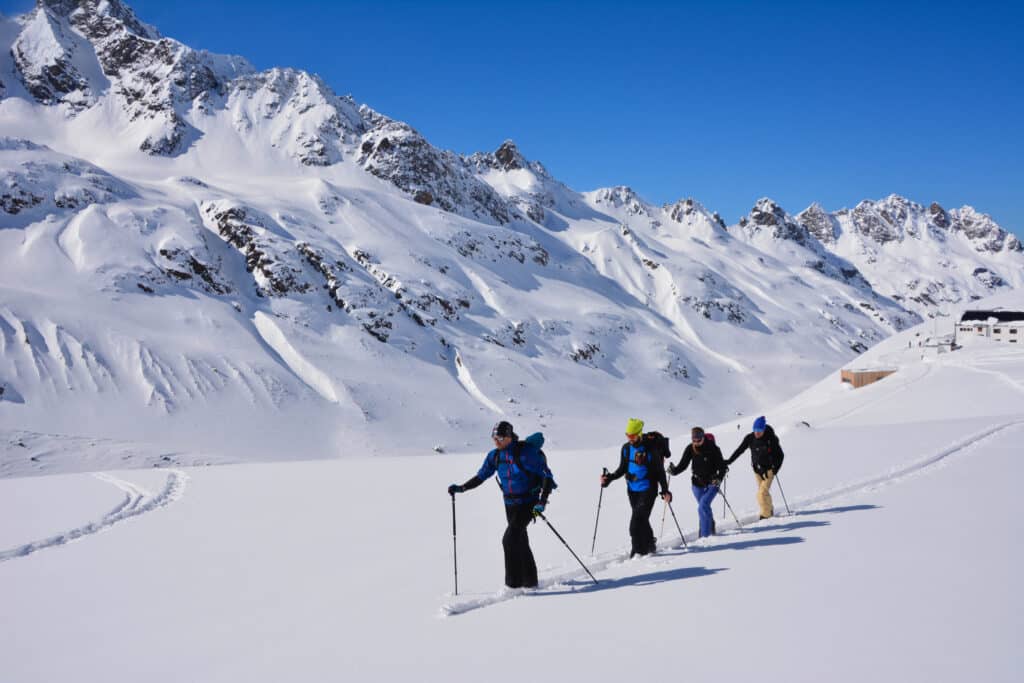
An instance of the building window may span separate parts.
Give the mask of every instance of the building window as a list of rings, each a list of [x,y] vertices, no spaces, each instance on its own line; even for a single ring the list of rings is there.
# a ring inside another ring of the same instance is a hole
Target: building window
[[[1002,330],[1003,329],[997,328],[996,328],[992,331],[996,334],[1001,334]]]
[[[1013,335],[1018,333],[1018,330],[1015,328],[1009,330],[1009,334]]]

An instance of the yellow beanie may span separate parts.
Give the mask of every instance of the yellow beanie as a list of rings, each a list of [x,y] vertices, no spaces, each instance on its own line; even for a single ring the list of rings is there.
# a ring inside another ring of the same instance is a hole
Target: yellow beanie
[[[642,420],[635,418],[631,418],[627,420],[626,435],[637,435],[642,433],[644,427],[644,423]]]

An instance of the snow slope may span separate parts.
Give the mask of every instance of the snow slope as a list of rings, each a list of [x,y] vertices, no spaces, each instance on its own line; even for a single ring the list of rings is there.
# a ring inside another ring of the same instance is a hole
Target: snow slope
[[[4,547],[17,548],[99,520],[122,504],[126,482],[147,490],[130,520],[35,552],[0,555],[0,599],[6,610],[0,633],[3,679],[24,683],[59,680],[248,681],[313,680],[522,680],[623,680],[645,667],[698,680],[833,680],[1016,681],[1023,662],[1018,642],[1024,603],[1015,587],[1023,524],[1016,509],[1016,483],[1024,473],[1018,454],[1024,427],[1024,348],[982,340],[943,355],[914,343],[930,330],[922,324],[881,343],[856,362],[898,366],[898,372],[862,390],[840,384],[837,373],[766,413],[779,432],[788,457],[780,476],[793,513],[757,523],[748,455],[733,466],[726,489],[743,531],[715,504],[721,536],[697,543],[695,510],[684,481],[674,480],[675,509],[689,545],[681,550],[669,520],[658,556],[627,561],[626,499],[620,485],[604,491],[595,557],[589,554],[601,467],[613,464],[620,436],[595,449],[550,448],[549,458],[560,483],[547,517],[593,569],[600,583],[594,587],[551,532],[539,523],[529,531],[541,571],[542,589],[525,595],[501,593],[500,533],[504,523],[498,491],[489,485],[457,497],[460,596],[452,595],[451,506],[444,487],[474,472],[487,446],[486,433],[472,434],[474,453],[187,469],[188,484],[167,505],[145,507],[178,470],[133,470],[101,482],[89,475],[0,479]],[[738,443],[751,418],[711,425],[726,453]],[[650,423],[671,437],[676,460],[692,421],[691,417]],[[58,510],[47,526],[29,521],[38,511]],[[786,512],[776,488],[776,511]],[[1020,296],[995,303],[1020,305]],[[651,519],[659,529],[660,504]]]

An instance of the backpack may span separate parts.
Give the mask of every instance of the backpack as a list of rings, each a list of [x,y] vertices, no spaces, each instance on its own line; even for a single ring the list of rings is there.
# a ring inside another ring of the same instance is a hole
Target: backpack
[[[521,471],[527,473],[531,478],[530,490],[534,492],[540,492],[545,478],[550,478],[552,492],[558,487],[547,465],[546,455],[542,449],[545,440],[542,432],[535,432],[524,439],[514,443],[511,452],[514,465]],[[521,461],[521,450],[525,444],[536,449],[541,458],[546,475],[537,473],[523,467]]]
[[[645,447],[649,443],[652,451],[657,451],[665,459],[670,458],[669,439],[657,431],[653,431],[644,434]]]
[[[645,432],[640,443],[644,446],[645,452],[654,455],[660,455],[665,462],[670,458],[669,443],[669,439],[657,431]],[[641,460],[639,458],[635,463],[639,466],[647,467],[647,479],[651,480],[652,472],[650,468],[648,459],[646,457]],[[623,455],[627,451],[629,444],[623,444]],[[632,481],[630,480],[627,475],[627,481]]]

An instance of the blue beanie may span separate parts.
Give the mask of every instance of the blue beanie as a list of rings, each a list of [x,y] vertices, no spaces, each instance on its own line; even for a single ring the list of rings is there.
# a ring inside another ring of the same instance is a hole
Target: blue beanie
[[[758,432],[764,432],[767,425],[765,416],[761,416],[756,418],[753,424],[753,431]]]

